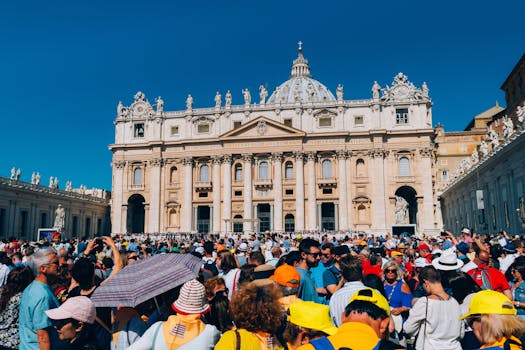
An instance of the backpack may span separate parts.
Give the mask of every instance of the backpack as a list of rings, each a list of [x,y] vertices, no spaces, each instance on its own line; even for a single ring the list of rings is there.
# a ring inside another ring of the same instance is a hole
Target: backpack
[[[205,270],[207,270],[214,276],[218,276],[219,272],[217,266],[215,262],[211,260],[206,260],[203,266],[204,271]]]

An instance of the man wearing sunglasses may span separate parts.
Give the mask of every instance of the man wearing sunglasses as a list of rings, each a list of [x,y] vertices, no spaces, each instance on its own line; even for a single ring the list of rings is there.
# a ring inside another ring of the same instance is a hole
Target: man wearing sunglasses
[[[319,297],[316,289],[315,282],[310,269],[317,266],[321,258],[321,251],[319,242],[313,239],[305,238],[300,242],[299,248],[301,259],[296,267],[297,270],[300,274],[300,284],[298,293],[298,297],[304,301],[312,301],[318,303],[324,303],[324,298]]]

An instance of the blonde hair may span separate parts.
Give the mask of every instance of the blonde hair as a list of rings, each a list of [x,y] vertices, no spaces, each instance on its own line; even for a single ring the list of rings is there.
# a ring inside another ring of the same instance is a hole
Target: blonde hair
[[[525,321],[518,316],[514,315],[490,314],[482,314],[480,317],[480,340],[482,344],[488,344],[500,340],[505,337],[509,337],[513,336],[517,338],[521,337],[525,331]]]
[[[397,274],[396,280],[398,281],[403,280],[403,274],[399,266],[396,262],[392,261],[389,261],[384,265],[383,270],[383,276],[386,276],[386,270],[392,267],[396,268],[397,271],[396,276]]]

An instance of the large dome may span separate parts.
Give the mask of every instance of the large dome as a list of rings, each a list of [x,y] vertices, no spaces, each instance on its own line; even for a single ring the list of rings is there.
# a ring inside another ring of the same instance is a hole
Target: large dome
[[[329,89],[321,83],[311,77],[308,61],[302,56],[302,48],[300,45],[298,56],[293,62],[290,79],[277,87],[268,100],[268,103],[284,103],[282,104],[300,102],[304,103],[309,102],[323,102],[336,101],[336,99]]]

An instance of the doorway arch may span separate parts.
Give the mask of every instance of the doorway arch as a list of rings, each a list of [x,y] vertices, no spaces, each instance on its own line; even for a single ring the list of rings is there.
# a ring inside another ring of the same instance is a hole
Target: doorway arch
[[[412,187],[408,186],[402,186],[396,190],[395,195],[402,197],[406,200],[408,204],[409,218],[409,224],[417,224],[417,215],[418,209],[417,198],[417,193]]]
[[[127,231],[133,233],[140,233],[144,232],[145,214],[145,205],[144,207],[145,200],[143,196],[139,194],[134,194],[128,199],[127,216]]]

